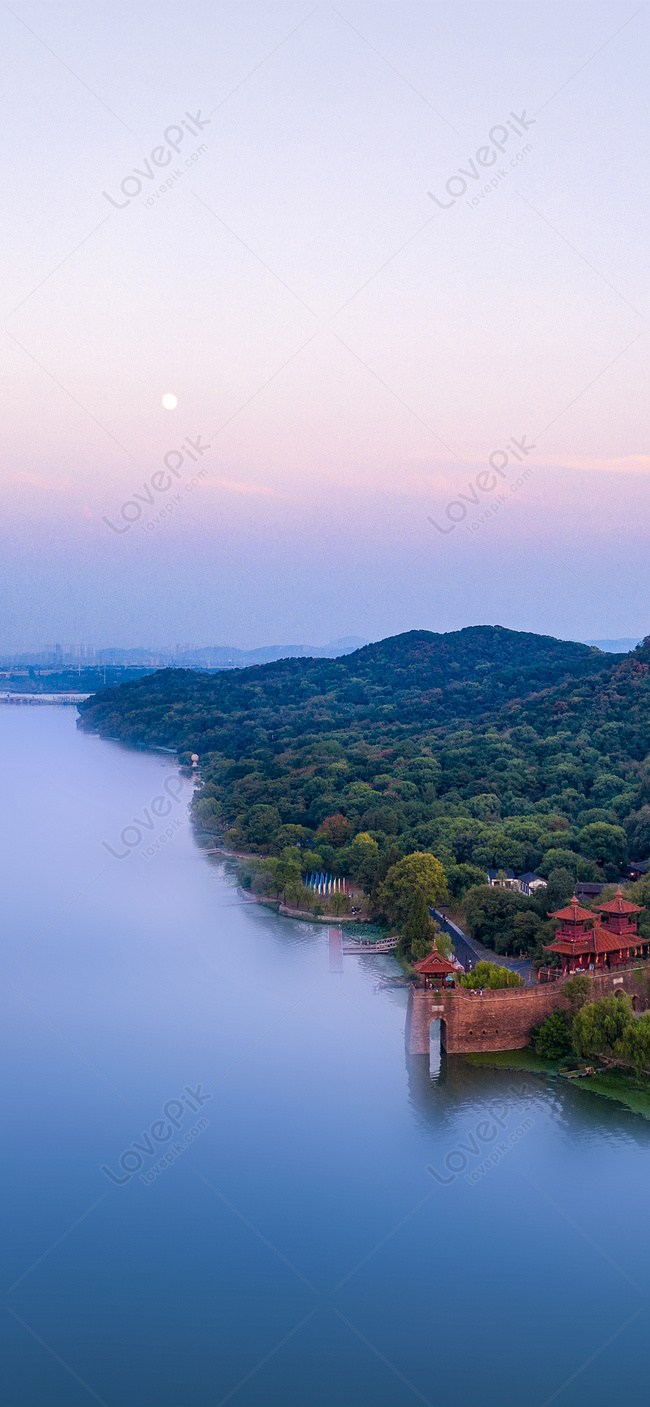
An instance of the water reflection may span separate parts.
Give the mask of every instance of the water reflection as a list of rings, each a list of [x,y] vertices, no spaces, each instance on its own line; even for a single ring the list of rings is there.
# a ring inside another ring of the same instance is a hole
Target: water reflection
[[[575,1141],[608,1141],[632,1143],[644,1150],[650,1149],[650,1121],[618,1102],[556,1076],[529,1070],[476,1064],[462,1055],[449,1055],[442,1049],[438,1056],[433,1041],[431,1056],[406,1054],[409,1099],[420,1118],[431,1128],[444,1127],[450,1120],[457,1120],[460,1111],[477,1108],[499,1099],[520,1099],[523,1105],[534,1101]]]
[[[0,712],[0,750],[6,814],[5,978],[0,1038],[6,1049],[5,1116],[13,1135],[4,1144],[2,1195],[10,1231],[1,1251],[9,1312],[1,1323],[7,1400],[15,1407],[80,1407],[92,1395],[108,1404],[210,1407],[226,1398],[237,1407],[404,1407],[415,1399],[458,1407],[539,1407],[571,1378],[566,1407],[608,1407],[648,1388],[644,1336],[623,1327],[638,1308],[648,1258],[639,1224],[646,1197],[650,1127],[627,1110],[543,1075],[484,1066],[442,1052],[435,1081],[426,1055],[403,1058],[406,993],[391,957],[344,957],[343,973],[329,972],[327,926],[293,921],[239,895],[235,872],[199,851],[187,824],[151,859],[137,851],[106,864],[101,841],[120,832],[157,794],[171,763],[77,734],[70,713],[48,707]],[[208,1126],[151,1185],[108,1186],[100,1166],[118,1167],[122,1151],[144,1144],[167,1101],[197,1084],[210,1091]]]

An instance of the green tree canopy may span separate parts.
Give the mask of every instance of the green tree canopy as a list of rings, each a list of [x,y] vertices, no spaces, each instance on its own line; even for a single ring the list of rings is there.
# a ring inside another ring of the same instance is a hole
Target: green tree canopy
[[[631,1003],[629,997],[622,993],[584,1005],[576,1014],[573,1025],[573,1035],[574,1047],[578,1054],[585,1057],[603,1054],[611,1056],[622,1054],[622,1041],[627,1026],[631,1018]]]
[[[340,852],[340,863],[347,866],[350,877],[357,883],[361,885],[366,893],[370,893],[378,873],[380,859],[379,844],[368,832],[359,832],[345,850]]]
[[[426,957],[432,950],[437,933],[437,927],[430,917],[427,901],[423,892],[417,891],[413,899],[407,920],[404,925],[399,946],[400,952],[411,956],[413,963]]]
[[[588,1000],[592,991],[593,985],[592,979],[585,973],[577,973],[565,982],[563,989],[563,995],[567,998],[574,1013],[584,1006]]]
[[[452,959],[454,955],[453,944],[450,935],[436,924],[435,947],[442,957],[448,960]]]
[[[517,972],[499,965],[485,961],[481,961],[475,964],[471,971],[460,976],[460,983],[463,987],[475,989],[481,988],[496,989],[508,987],[515,987],[523,985],[523,980]]]
[[[246,821],[246,838],[249,843],[262,846],[266,845],[270,842],[280,825],[280,817],[277,808],[264,804],[257,804],[250,809]]]
[[[625,831],[621,826],[609,825],[603,822],[598,822],[585,826],[579,833],[577,839],[580,849],[585,856],[594,860],[600,865],[608,863],[620,865],[624,862],[627,851],[627,839]]]
[[[546,850],[537,868],[542,877],[548,878],[553,870],[560,868],[569,870],[575,880],[577,869],[578,855],[567,847],[562,848],[555,846]]]
[[[428,850],[446,865],[550,871],[564,867],[582,880],[617,877],[624,857],[622,824],[635,860],[650,853],[650,640],[626,656],[605,655],[587,646],[494,627],[474,627],[441,635],[418,630],[381,641],[339,659],[283,659],[256,667],[207,672],[169,668],[98,693],[81,705],[79,725],[137,746],[176,749],[181,765],[198,752],[203,786],[192,804],[197,822],[239,851],[254,848],[280,856],[288,846],[319,854],[324,868],[342,874],[336,862],[358,832],[370,833],[379,851],[372,901],[395,858],[387,859],[392,842],[401,856]],[[467,875],[449,873],[449,890],[457,900],[465,892]]]
[[[316,840],[322,839],[326,842],[336,847],[342,846],[350,836],[353,830],[351,821],[339,812],[325,817],[319,826],[317,831]]]
[[[568,868],[554,868],[549,874],[545,898],[549,914],[550,913],[564,906],[573,895],[575,884],[575,876]]]
[[[570,1052],[572,1045],[571,1025],[568,1013],[562,1010],[557,1010],[549,1015],[541,1025],[534,1036],[534,1044],[536,1053],[545,1059],[554,1060],[559,1059]]]
[[[630,1020],[624,1031],[622,1039],[622,1045],[624,1057],[634,1068],[639,1079],[645,1070],[650,1070],[650,1013],[646,1013],[637,1019]]]
[[[272,853],[279,856],[286,847],[293,847],[308,848],[313,840],[313,832],[304,826],[292,824],[286,824],[279,827],[274,836],[271,848]]]
[[[485,884],[487,879],[486,872],[476,866],[466,863],[445,864],[445,871],[450,895],[455,899],[459,899],[473,886]]]
[[[537,925],[528,918],[525,925],[516,926],[515,920],[518,915],[533,915],[541,921],[538,901],[520,893],[496,886],[480,885],[470,890],[465,899],[467,920],[471,935],[487,946],[500,953],[515,953],[526,947],[534,946],[537,939]]]
[[[636,860],[647,858],[650,854],[650,805],[645,804],[640,809],[629,814],[624,822],[628,838],[629,851],[632,858]]]
[[[402,923],[406,920],[416,894],[422,894],[428,905],[433,906],[447,898],[447,886],[443,864],[428,852],[415,852],[400,860],[389,870],[380,890],[380,900],[385,912],[392,921]]]

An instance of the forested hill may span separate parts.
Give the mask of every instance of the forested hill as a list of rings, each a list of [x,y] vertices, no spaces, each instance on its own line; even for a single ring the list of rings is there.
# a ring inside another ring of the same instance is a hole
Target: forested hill
[[[229,844],[281,853],[284,846],[303,847],[329,867],[350,866],[350,846],[357,833],[370,838],[379,851],[429,849],[446,863],[471,863],[482,868],[567,869],[580,878],[612,877],[626,858],[646,858],[650,844],[650,640],[628,655],[605,655],[591,647],[496,627],[475,627],[443,635],[410,631],[338,659],[294,659],[213,675],[171,669],[96,695],[81,707],[80,725],[141,747],[154,745],[177,748],[183,761],[198,752],[205,786],[196,812],[207,829],[229,831]]]
[[[597,674],[623,656],[605,655],[592,647],[487,625],[444,634],[415,631],[392,637],[337,659],[287,659],[264,665],[212,675],[183,670],[164,670],[124,688],[109,689],[94,696],[82,709],[83,724],[141,747],[153,744],[199,751],[227,748],[236,756],[256,744],[258,730],[276,740],[288,728],[290,734],[326,730],[334,723],[337,727],[416,724],[435,727],[474,718],[570,678]]]

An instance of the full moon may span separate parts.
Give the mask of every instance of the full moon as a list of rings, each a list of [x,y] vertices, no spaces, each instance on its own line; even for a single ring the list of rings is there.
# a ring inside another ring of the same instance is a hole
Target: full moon
[[[177,398],[173,393],[165,393],[162,398],[162,404],[165,409],[170,410],[175,409],[178,403]]]

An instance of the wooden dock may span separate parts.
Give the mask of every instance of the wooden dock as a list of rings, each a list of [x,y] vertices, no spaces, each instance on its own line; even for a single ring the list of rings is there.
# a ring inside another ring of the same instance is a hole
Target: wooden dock
[[[342,949],[343,955],[353,955],[364,956],[380,954],[391,953],[396,950],[398,941],[397,938],[387,938],[373,943],[360,941],[352,943],[350,942],[344,944]]]

